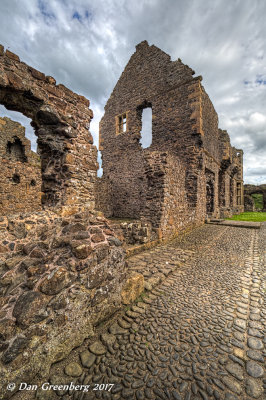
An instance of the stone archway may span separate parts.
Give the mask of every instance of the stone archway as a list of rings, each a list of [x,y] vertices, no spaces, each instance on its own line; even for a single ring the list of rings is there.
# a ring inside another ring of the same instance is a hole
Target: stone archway
[[[92,136],[88,130],[93,114],[89,108],[89,100],[71,91],[61,84],[57,85],[55,79],[40,72],[20,61],[19,57],[7,50],[4,53],[4,48],[0,44],[0,103],[8,109],[20,112],[32,120],[32,125],[38,138],[38,147],[41,160],[42,180],[42,202],[44,206],[53,207],[63,206],[72,207],[77,204],[89,207],[94,207],[94,183],[96,179],[97,167],[97,150],[93,143]]]

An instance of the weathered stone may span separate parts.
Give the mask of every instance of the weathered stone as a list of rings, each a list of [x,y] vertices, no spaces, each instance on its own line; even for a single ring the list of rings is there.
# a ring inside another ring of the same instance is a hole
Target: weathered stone
[[[25,328],[32,323],[40,322],[42,320],[47,317],[42,313],[43,308],[45,308],[50,298],[39,292],[33,291],[29,291],[19,296],[19,297],[15,304],[13,311],[13,315],[16,319],[17,324],[23,328]]]
[[[94,363],[96,359],[96,356],[90,352],[86,350],[80,354],[80,356],[81,362],[83,366],[83,367],[90,368]]]
[[[88,257],[92,252],[93,251],[92,247],[88,244],[73,242],[71,244],[71,249],[74,255],[79,259],[84,259]]]
[[[112,346],[115,342],[116,340],[116,336],[111,334],[102,334],[101,336],[101,340],[105,346]]]
[[[2,357],[2,361],[6,364],[12,362],[27,346],[29,342],[29,339],[24,336],[18,335],[20,336],[17,336],[13,339],[8,348],[4,353]]]
[[[102,345],[103,344],[99,342],[95,342],[89,346],[89,349],[93,354],[98,355],[102,355],[106,353],[106,348]]]
[[[242,391],[241,386],[236,380],[230,377],[224,376],[223,378],[222,376],[222,381],[231,391],[240,395]]]
[[[264,374],[264,369],[261,365],[254,361],[247,361],[246,366],[247,373],[252,377],[255,378],[259,378],[263,376]]]
[[[109,332],[114,335],[119,335],[127,332],[126,330],[122,328],[116,323],[115,323],[109,327]]]
[[[71,234],[83,231],[86,231],[86,226],[83,224],[78,222],[78,223],[73,224],[69,224],[65,226],[62,230],[62,233],[71,233]]]
[[[71,282],[71,279],[69,273],[65,268],[61,267],[60,267],[53,270],[41,283],[40,288],[39,288],[41,292],[46,294],[49,295],[54,295],[58,293],[63,289],[68,286]]]
[[[256,399],[260,397],[263,393],[263,388],[261,384],[258,380],[252,378],[248,378],[246,381],[246,391],[247,395],[251,396],[251,397]]]
[[[238,364],[229,362],[226,366],[226,370],[232,375],[236,378],[241,381],[244,379],[243,370],[243,368],[239,365]]]
[[[76,362],[73,362],[69,364],[65,367],[65,374],[69,376],[76,377],[80,376],[81,375],[83,371],[80,365]]]
[[[127,280],[121,291],[122,302],[125,304],[129,304],[139,297],[139,295],[143,292],[144,288],[144,278],[142,274],[136,274],[127,279]]]
[[[95,233],[97,234],[93,234],[91,238],[92,242],[97,243],[101,242],[105,240],[105,236],[101,233]]]
[[[258,338],[253,337],[249,337],[247,341],[248,347],[249,347],[254,350],[260,350],[264,348],[263,342]]]

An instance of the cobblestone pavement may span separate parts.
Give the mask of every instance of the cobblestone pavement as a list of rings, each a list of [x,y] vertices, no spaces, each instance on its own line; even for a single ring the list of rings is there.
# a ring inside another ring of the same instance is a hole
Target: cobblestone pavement
[[[146,252],[134,257],[129,261],[129,267],[133,268],[133,261],[139,265],[135,268],[155,268],[154,273],[164,273],[179,256],[178,268],[167,276],[165,280],[129,309],[124,310],[117,322],[115,321],[92,342],[85,343],[82,347],[73,351],[68,358],[52,367],[50,379],[51,384],[66,384],[72,382],[77,385],[91,385],[88,392],[60,390],[49,394],[39,390],[36,398],[43,399],[86,400],[93,399],[156,399],[197,400],[217,399],[234,400],[263,399],[266,386],[263,364],[265,355],[265,326],[266,322],[265,301],[265,289],[263,289],[263,270],[265,263],[266,222],[260,231],[250,229],[213,226],[204,226],[174,242]],[[110,392],[108,384],[115,384]]]

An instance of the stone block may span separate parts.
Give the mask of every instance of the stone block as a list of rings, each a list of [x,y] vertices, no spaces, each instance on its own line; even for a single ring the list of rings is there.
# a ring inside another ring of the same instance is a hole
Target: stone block
[[[142,274],[140,274],[136,273],[127,279],[127,280],[121,291],[121,296],[123,304],[129,304],[131,303],[138,298],[143,291],[144,289],[144,278]]]

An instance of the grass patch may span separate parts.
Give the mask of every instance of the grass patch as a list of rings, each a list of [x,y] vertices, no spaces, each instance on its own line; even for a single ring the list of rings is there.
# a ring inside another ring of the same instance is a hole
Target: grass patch
[[[266,221],[266,212],[245,212],[238,215],[235,215],[231,218],[226,218],[229,220],[245,221],[260,222]]]
[[[263,195],[258,193],[257,194],[253,194],[251,195],[254,200],[255,206],[256,209],[258,210],[263,209]]]

